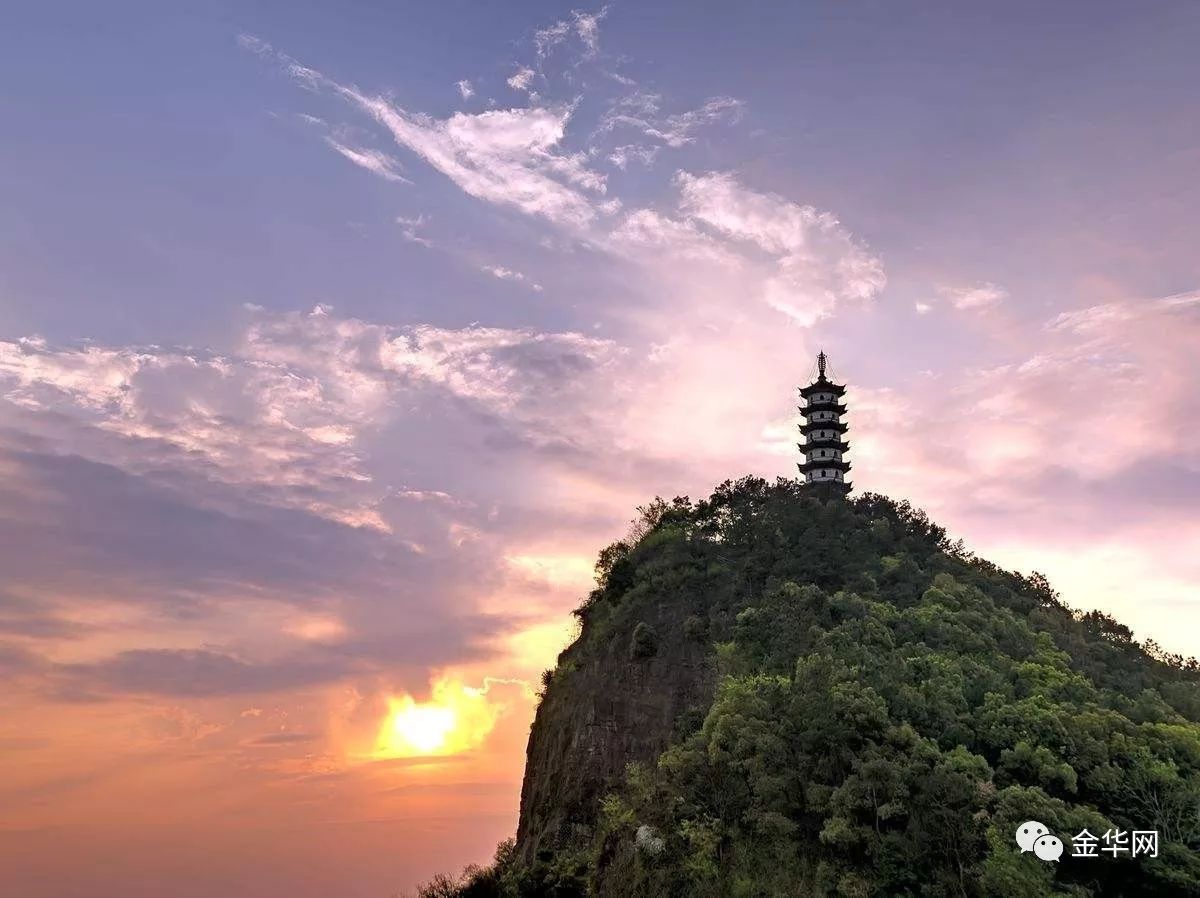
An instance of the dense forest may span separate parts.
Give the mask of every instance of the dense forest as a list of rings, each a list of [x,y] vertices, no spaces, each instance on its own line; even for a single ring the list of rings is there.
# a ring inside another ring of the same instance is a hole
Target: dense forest
[[[630,537],[600,552],[596,588],[579,607],[580,636],[546,675],[543,700],[533,729],[518,838],[499,847],[494,865],[439,878],[422,888],[422,898],[569,896],[844,896],[1200,896],[1200,674],[1194,661],[1168,655],[1105,614],[1069,610],[1042,576],[1013,574],[973,555],[918,510],[878,495],[822,502],[807,496],[796,481],[748,479],[722,485],[707,501],[657,500],[643,510]],[[1085,830],[1098,836],[1110,831],[1158,830],[1159,856],[1071,857],[1071,838]],[[1068,846],[1057,864],[1019,851],[1013,833],[1026,820],[1040,820]],[[659,703],[656,690],[684,697]]]

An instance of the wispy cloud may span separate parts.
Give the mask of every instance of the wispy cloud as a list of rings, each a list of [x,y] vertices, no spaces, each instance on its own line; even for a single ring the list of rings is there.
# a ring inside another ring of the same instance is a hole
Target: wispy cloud
[[[569,18],[559,20],[535,32],[534,41],[538,57],[542,58],[548,55],[552,50],[574,37],[579,39],[585,58],[595,57],[599,52],[599,25],[609,12],[609,7],[605,6],[593,13],[573,10]]]
[[[540,284],[533,281],[521,272],[502,266],[496,266],[484,265],[483,270],[498,279],[512,281],[526,284],[532,289],[537,292],[541,292],[543,288]]]
[[[413,183],[399,173],[402,169],[399,162],[391,156],[373,149],[355,149],[347,146],[331,138],[326,138],[329,145],[345,158],[357,165],[389,181],[407,183]]]
[[[696,109],[664,116],[660,111],[662,96],[642,91],[636,91],[617,101],[602,119],[599,128],[601,132],[615,131],[624,128],[631,128],[669,147],[678,148],[693,142],[696,134],[702,127],[723,121],[733,122],[738,119],[744,107],[742,101],[729,97],[713,97]]]
[[[414,217],[397,216],[395,220],[401,227],[401,234],[406,241],[418,244],[427,247],[433,247],[433,241],[421,234],[420,230],[427,222],[424,215],[418,215]]]
[[[537,106],[472,114],[456,113],[443,121],[402,109],[387,100],[332,81],[303,66],[305,82],[315,79],[387,128],[398,143],[414,152],[470,195],[489,202],[512,207],[565,228],[586,243],[619,251],[658,248],[677,258],[702,258],[722,264],[744,260],[743,273],[757,271],[750,247],[773,258],[770,270],[756,277],[758,295],[768,305],[806,326],[829,314],[840,301],[871,299],[883,289],[885,279],[880,261],[859,244],[831,214],[775,196],[747,190],[732,175],[678,173],[679,203],[675,213],[637,207],[616,218],[625,207],[619,198],[607,196],[607,179],[589,166],[593,153],[568,151],[562,147],[574,106]],[[742,104],[729,97],[714,97],[694,111],[662,116],[659,96],[635,91],[604,116],[598,134],[629,124],[663,146],[679,147],[693,140],[698,128],[721,119],[736,119]],[[609,160],[620,167],[633,158],[650,161],[660,147],[630,144],[613,149]],[[527,87],[534,71],[522,67],[517,85]],[[292,70],[286,56],[273,54]]]
[[[606,188],[604,176],[589,169],[585,155],[559,151],[571,110],[567,109],[532,108],[488,111],[475,115],[457,113],[441,121],[411,114],[378,97],[369,97],[352,88],[339,88],[340,93],[387,128],[398,143],[414,152],[472,196],[497,204],[508,205],[558,223],[582,226],[595,217],[596,211],[588,194],[603,193]]]
[[[508,86],[514,90],[525,92],[529,92],[536,74],[533,70],[527,67],[519,67],[507,80]]]
[[[871,448],[869,461],[860,456],[886,484],[907,480],[906,489],[926,494],[922,501],[982,503],[991,508],[1038,505],[1045,490],[1069,489],[1110,480],[1150,483],[1152,469],[1166,457],[1200,472],[1200,460],[1193,434],[1200,404],[1192,385],[1200,375],[1200,362],[1191,348],[1200,337],[1200,317],[1195,306],[1172,306],[1167,299],[1116,301],[1056,315],[1041,331],[1029,334],[1027,355],[999,365],[960,372],[946,388],[898,392],[885,402],[903,406],[896,416],[871,412]],[[970,484],[969,492],[932,488],[939,478],[945,486]],[[1155,402],[1138,401],[1152,391]]]
[[[832,214],[770,194],[748,190],[727,174],[693,175],[681,172],[677,177],[681,195],[680,207],[686,215],[735,240],[750,242],[776,257],[775,270],[764,285],[765,302],[802,324],[809,324],[830,313],[838,302],[869,300],[881,292],[887,281],[881,261],[858,243]]]
[[[236,40],[239,46],[248,51],[265,58],[269,58],[273,59],[276,55],[274,48],[267,42],[254,35],[246,33],[241,33],[236,36]]]
[[[739,256],[717,238],[700,228],[694,220],[677,218],[649,209],[639,209],[627,213],[609,234],[609,243],[621,250],[636,248],[651,251],[652,256],[661,258],[664,253],[669,259],[702,260],[735,267],[740,262]]]
[[[537,30],[534,37],[536,50],[539,58],[545,56],[557,46],[567,40],[573,29],[568,21],[560,20],[551,25]]]
[[[475,93],[475,91],[470,80],[466,79],[462,79],[455,83],[462,99],[466,100],[471,98]]]
[[[962,310],[983,310],[993,307],[1008,298],[1008,292],[994,283],[982,283],[969,286],[943,286],[938,288],[939,295],[947,299],[956,308]]]
[[[631,144],[616,147],[609,155],[608,159],[613,165],[622,170],[626,169],[631,161],[635,161],[647,166],[651,165],[660,151],[660,147]]]
[[[608,12],[610,7],[606,6],[594,13],[584,13],[577,11],[573,12],[572,17],[576,31],[589,54],[594,55],[599,51],[599,25]]]

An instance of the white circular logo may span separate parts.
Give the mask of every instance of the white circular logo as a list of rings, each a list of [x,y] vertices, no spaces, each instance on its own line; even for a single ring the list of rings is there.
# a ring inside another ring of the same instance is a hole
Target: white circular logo
[[[1063,842],[1057,837],[1052,835],[1043,835],[1036,840],[1034,844],[1033,851],[1038,858],[1044,861],[1057,862],[1062,855],[1064,850]]]
[[[1016,831],[1016,842],[1021,849],[1022,853],[1033,851],[1035,842],[1041,837],[1049,834],[1049,829],[1038,821],[1026,821]]]

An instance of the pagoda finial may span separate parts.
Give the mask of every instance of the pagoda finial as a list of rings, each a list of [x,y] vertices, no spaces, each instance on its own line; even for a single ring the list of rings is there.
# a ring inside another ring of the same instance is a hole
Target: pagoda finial
[[[820,378],[824,379],[826,374],[827,358],[824,352],[820,350],[818,357],[818,372]]]

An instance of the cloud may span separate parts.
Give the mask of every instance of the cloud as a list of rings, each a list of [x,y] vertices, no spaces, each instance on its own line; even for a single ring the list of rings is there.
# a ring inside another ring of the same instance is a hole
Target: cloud
[[[973,286],[957,287],[943,286],[938,288],[939,294],[949,300],[955,308],[962,310],[981,310],[993,307],[1008,297],[1007,291],[992,283],[982,283]]]
[[[476,93],[469,79],[462,79],[455,83],[462,99],[465,100],[469,99]]]
[[[265,58],[274,58],[275,54],[274,48],[267,42],[253,35],[246,33],[241,33],[236,36],[236,41],[242,48]]]
[[[263,735],[249,740],[244,744],[260,747],[265,747],[311,743],[317,741],[321,738],[320,734],[304,732],[277,732]]]
[[[606,6],[591,14],[575,11],[572,14],[575,30],[589,55],[598,54],[599,24],[608,13],[610,7]]]
[[[236,36],[237,45],[261,58],[280,63],[288,74],[306,89],[316,92],[328,84],[327,80],[318,72],[301,64],[286,54],[279,51],[268,42],[250,34],[242,33]]]
[[[38,419],[42,432],[98,461],[138,472],[170,461],[229,485],[253,485],[262,501],[306,511],[352,525],[387,529],[377,509],[385,491],[366,471],[361,447],[398,400],[432,390],[446,391],[493,414],[516,415],[507,423],[540,431],[554,415],[537,410],[563,387],[554,378],[603,365],[616,349],[610,343],[576,334],[497,328],[442,329],[426,327],[390,328],[332,316],[327,308],[319,307],[306,314],[260,315],[248,326],[239,355],[167,349],[54,348],[36,342],[0,342],[0,388],[8,401],[31,412],[55,412],[55,418]]]
[[[646,264],[648,250],[661,249],[677,259],[700,258],[743,270],[767,304],[805,326],[827,316],[840,301],[872,299],[886,284],[880,261],[857,243],[833,215],[773,195],[751,192],[728,173],[677,174],[680,199],[676,213],[638,207],[615,219],[625,206],[618,197],[607,197],[607,179],[588,165],[595,152],[568,152],[563,149],[566,128],[576,106],[534,106],[469,115],[459,112],[443,120],[408,112],[382,98],[333,82],[305,68],[301,83],[317,82],[373,117],[406,146],[472,196],[494,204],[512,207],[565,229],[582,244],[622,254]],[[629,123],[666,146],[681,146],[693,140],[693,133],[704,124],[738,115],[741,103],[729,97],[713,97],[696,110],[663,117],[658,95],[634,91],[604,118],[598,133]],[[652,159],[658,148],[627,144],[612,150],[609,160],[620,167],[633,158]],[[588,41],[604,11],[591,17],[572,18]],[[542,35],[542,47],[570,32],[557,26]],[[534,72],[522,68],[518,84],[527,87]],[[273,56],[292,72],[296,64],[272,50]],[[769,271],[762,271],[761,255],[770,256]]]
[[[586,154],[562,152],[560,148],[573,109],[568,106],[491,110],[474,115],[458,112],[443,120],[411,113],[379,96],[368,95],[351,85],[340,84],[255,38],[247,37],[241,42],[255,53],[278,63],[294,79],[308,90],[332,92],[377,121],[389,131],[396,142],[416,154],[470,195],[492,203],[511,206],[562,225],[583,227],[596,216],[590,194],[603,194],[606,189],[605,176],[588,168]],[[527,79],[520,71],[513,77],[523,84]]]
[[[427,223],[424,215],[418,215],[414,217],[397,216],[394,221],[401,226],[401,234],[406,241],[418,244],[428,248],[434,246],[433,241],[417,232]]]
[[[482,327],[456,331],[424,326],[411,329],[404,338],[390,341],[383,359],[388,369],[427,380],[504,418],[506,426],[526,439],[557,439],[568,434],[569,420],[562,417],[566,403],[586,402],[587,384],[613,367],[622,353],[614,343],[574,333],[540,334],[532,331]]]
[[[527,329],[480,327],[452,329],[420,325],[395,329],[354,319],[337,319],[321,308],[307,314],[292,313],[264,318],[251,327],[245,348],[255,359],[285,366],[305,366],[319,373],[352,408],[376,408],[392,390],[436,387],[498,413],[512,414],[576,387],[562,375],[596,371],[611,363],[617,347],[610,341],[593,338],[574,332],[548,333]]]
[[[923,502],[960,500],[1015,507],[1040,505],[1047,492],[1095,489],[1097,484],[1120,478],[1147,479],[1148,469],[1172,460],[1200,471],[1193,424],[1200,409],[1192,384],[1200,377],[1200,365],[1191,347],[1200,339],[1200,320],[1196,307],[1167,299],[1114,302],[1059,314],[1029,338],[1029,355],[1001,364],[960,372],[942,389],[922,388],[867,398],[865,427],[871,432],[868,456],[873,473],[893,489],[905,480],[909,491],[919,490]]]
[[[30,347],[0,340],[0,382],[7,382],[6,399],[31,411],[55,412],[57,417],[44,419],[42,426],[60,440],[79,440],[87,430],[97,435],[88,439],[96,461],[111,462],[144,457],[157,459],[169,455],[194,459],[212,477],[227,483],[254,483],[270,490],[280,504],[301,506],[350,522],[373,523],[369,510],[355,501],[364,499],[369,478],[362,473],[354,444],[356,433],[383,396],[353,395],[335,386],[333,395],[318,378],[248,357],[241,359],[187,350]]]
[[[536,292],[541,292],[543,289],[541,285],[533,281],[521,272],[501,266],[485,266],[481,269],[498,279],[526,283]]]
[[[54,600],[20,596],[0,591],[0,636],[16,636],[37,639],[71,639],[84,633],[87,627],[66,617],[67,610],[60,607]]]
[[[615,131],[620,128],[633,128],[671,148],[678,148],[693,142],[697,131],[705,126],[722,121],[737,121],[744,107],[742,101],[729,97],[710,97],[701,107],[682,113],[664,116],[660,114],[661,96],[643,91],[636,91],[617,101],[601,120],[598,131],[603,132]]]
[[[9,383],[4,398],[28,407],[41,407],[44,402],[52,402],[56,396],[68,397],[80,406],[94,411],[119,407],[126,396],[130,378],[150,358],[145,354],[125,349],[106,349],[88,346],[65,352],[49,352],[45,341],[39,338],[23,338],[17,341],[0,341],[0,376]]]
[[[1074,311],[1061,313],[1045,325],[1048,331],[1070,331],[1080,335],[1105,335],[1122,326],[1137,317],[1138,312],[1127,302],[1112,302]]]
[[[545,57],[554,48],[566,41],[573,30],[570,23],[565,20],[560,20],[551,25],[536,31],[534,38],[537,54],[539,58]]]
[[[513,90],[525,92],[529,91],[536,74],[533,70],[527,67],[519,67],[515,73],[508,78],[506,82]]]
[[[507,205],[560,224],[582,227],[596,216],[589,194],[604,194],[604,176],[589,169],[584,155],[557,152],[571,114],[569,109],[532,108],[488,111],[475,115],[457,113],[442,121],[412,115],[380,98],[368,97],[349,88],[343,94],[387,128],[398,143],[410,149],[472,196],[498,205]]]
[[[133,474],[72,456],[29,452],[0,444],[0,459],[13,487],[0,494],[0,557],[8,598],[0,604],[0,620],[18,624],[9,630],[36,648],[10,656],[13,674],[25,678],[24,686],[63,700],[102,700],[124,695],[212,696],[284,691],[407,670],[419,678],[428,666],[483,656],[489,642],[515,622],[479,612],[478,601],[506,577],[505,565],[483,536],[468,544],[453,537],[456,522],[485,523],[485,513],[449,496],[412,504],[406,497],[384,509],[398,535],[347,527],[304,512],[260,505],[254,491],[225,489],[183,469]],[[407,552],[399,542],[416,527],[427,547],[426,553]],[[53,664],[42,655],[42,646],[55,647]]]
[[[764,298],[768,304],[802,324],[810,324],[830,313],[839,302],[868,300],[876,296],[887,283],[881,261],[856,242],[832,214],[788,201],[778,195],[755,192],[742,186],[730,174],[716,173],[697,175],[681,172],[676,179],[681,191],[680,209],[691,219],[733,239],[754,244],[775,258],[775,272],[764,285]]]
[[[629,144],[616,147],[607,158],[618,168],[623,170],[627,168],[630,161],[636,161],[647,166],[651,165],[660,151],[659,147]]]
[[[623,250],[640,249],[663,252],[680,259],[701,260],[731,266],[739,265],[739,257],[719,240],[703,230],[692,220],[674,218],[649,209],[640,209],[627,213],[612,231],[609,238],[612,245]]]
[[[412,183],[399,173],[401,169],[400,163],[392,157],[379,151],[371,149],[355,149],[342,144],[331,138],[326,138],[328,144],[344,157],[359,166],[389,181],[407,183]]]
[[[80,683],[94,690],[140,695],[162,695],[176,697],[196,697],[253,693],[260,694],[299,688],[343,678],[359,664],[359,659],[343,656],[307,657],[301,656],[271,663],[249,663],[227,654],[206,650],[134,650],[123,652],[98,662],[64,665],[58,669],[57,674]]]
[[[210,481],[200,460],[154,450],[158,447],[122,440],[124,450],[144,452],[128,471],[116,465],[19,445],[9,436],[0,446],[0,459],[21,490],[6,492],[0,530],[6,539],[0,557],[5,563],[11,616],[26,616],[39,589],[53,589],[65,596],[90,592],[97,574],[119,595],[171,605],[174,596],[207,591],[242,582],[255,582],[260,596],[286,596],[302,605],[332,585],[319,560],[305,558],[301,550],[309,540],[325,539],[328,565],[333,558],[360,565],[369,549],[388,542],[383,532],[358,530],[301,509],[286,509],[264,503],[275,497],[251,484],[238,488]],[[77,431],[54,440],[57,450],[88,449],[95,455],[117,454],[96,431]],[[94,629],[86,616],[67,619],[75,635]],[[36,553],[36,546],[43,540],[55,539],[56,556]],[[53,601],[41,599],[42,614],[66,615]],[[379,564],[368,564],[362,570],[378,570]],[[45,440],[26,440],[33,447]]]
[[[1164,297],[1157,301],[1158,305],[1167,309],[1188,309],[1193,307],[1200,306],[1200,290],[1195,290]]]
[[[599,52],[599,23],[608,15],[609,7],[605,6],[593,13],[574,10],[568,19],[559,20],[549,26],[536,30],[534,40],[538,58],[544,58],[555,48],[563,44],[573,36],[578,38],[582,45],[585,59],[595,57]]]
[[[304,313],[253,312],[236,353],[162,348],[58,347],[38,339],[0,343],[0,391],[9,407],[0,436],[0,566],[7,577],[0,598],[0,630],[55,651],[9,651],[4,662],[27,687],[60,701],[115,702],[123,696],[172,695],[183,699],[293,692],[401,674],[423,675],[431,666],[483,657],[503,632],[522,625],[541,599],[525,594],[502,618],[489,615],[485,604],[511,580],[533,590],[508,564],[512,512],[497,520],[497,493],[474,480],[479,466],[514,488],[509,507],[541,501],[526,492],[527,475],[551,479],[597,455],[588,438],[612,445],[613,411],[627,399],[618,384],[597,402],[600,385],[613,383],[626,353],[610,341],[573,333],[510,328],[390,327],[337,316],[326,306]],[[447,478],[459,488],[426,485],[430,476]]]
[[[6,678],[13,678],[22,677],[33,672],[39,672],[45,668],[46,661],[26,646],[16,642],[0,641],[0,673],[4,674]]]

